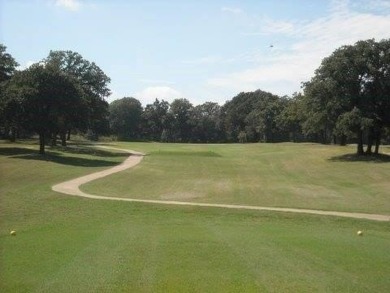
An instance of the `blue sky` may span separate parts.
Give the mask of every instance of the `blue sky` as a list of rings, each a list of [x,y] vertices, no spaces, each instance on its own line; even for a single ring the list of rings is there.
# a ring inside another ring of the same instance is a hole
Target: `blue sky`
[[[329,55],[338,47],[363,39],[374,38],[378,40],[390,37],[390,0],[332,0],[272,0],[243,1],[200,0],[196,1],[174,0],[135,1],[129,0],[0,0],[0,40],[23,68],[46,57],[50,50],[71,50],[80,53],[85,59],[95,62],[111,79],[112,94],[107,101],[129,96],[137,98],[145,105],[158,98],[170,101],[176,98],[186,98],[196,105],[210,100],[222,104],[240,92],[260,89],[280,95],[290,95],[300,90],[301,83],[310,79],[323,58]]]

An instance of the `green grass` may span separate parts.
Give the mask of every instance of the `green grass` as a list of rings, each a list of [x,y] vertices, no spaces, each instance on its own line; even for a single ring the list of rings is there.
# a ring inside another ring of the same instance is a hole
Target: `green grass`
[[[148,156],[137,167],[82,186],[82,190],[92,194],[121,197],[188,201],[197,202],[239,204],[280,207],[289,207],[390,214],[390,181],[388,175],[390,171],[390,156],[383,156],[377,160],[368,161],[364,158],[360,160],[348,155],[356,150],[352,147],[343,147],[308,144],[191,145],[187,144],[178,145],[151,143],[122,143],[118,146],[147,152]],[[390,148],[382,147],[384,151],[390,153]],[[110,182],[116,182],[114,187]]]
[[[0,292],[388,292],[390,288],[390,253],[390,227],[388,223],[332,217],[249,211],[236,211],[213,208],[178,207],[92,200],[66,196],[51,192],[50,186],[61,181],[106,168],[124,159],[123,153],[92,152],[85,148],[64,150],[60,148],[52,150],[43,158],[30,151],[31,144],[0,144]],[[166,145],[162,155],[151,155],[128,177],[129,181],[142,170],[142,164],[153,164],[153,157],[170,159],[175,152],[183,152],[181,159],[186,160],[194,156],[188,152],[202,153],[197,159],[224,159],[232,151],[218,146],[200,149],[196,146]],[[135,149],[153,152],[155,145],[131,144]],[[236,146],[230,147],[253,152],[254,146]],[[387,164],[368,163],[372,168],[378,166],[383,169]],[[364,230],[364,237],[356,236],[356,230]],[[9,230],[17,230],[17,236],[9,236]],[[304,146],[309,150],[318,151],[316,146]],[[114,187],[117,182],[113,179],[110,184]]]

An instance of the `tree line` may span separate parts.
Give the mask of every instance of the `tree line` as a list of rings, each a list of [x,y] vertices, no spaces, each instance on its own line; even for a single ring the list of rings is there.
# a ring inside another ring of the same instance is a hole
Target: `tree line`
[[[357,143],[357,154],[378,153],[381,142],[390,142],[390,40],[366,40],[347,46],[342,46],[324,59],[310,81],[302,84],[302,92],[287,96],[280,96],[260,90],[240,93],[222,105],[210,101],[196,106],[186,99],[176,99],[170,103],[157,97],[154,102],[143,107],[140,101],[132,97],[125,97],[108,104],[105,99],[111,94],[108,85],[110,80],[96,64],[85,59],[78,53],[70,51],[51,51],[47,58],[24,70],[16,70],[18,65],[3,45],[0,45],[1,58],[0,69],[0,130],[3,136],[12,140],[21,135],[39,134],[40,152],[44,153],[45,144],[55,144],[58,137],[64,146],[72,131],[82,133],[94,140],[100,135],[113,135],[119,140],[133,140],[171,142],[211,143],[232,142],[276,142],[291,141],[295,142],[310,141],[324,143]]]

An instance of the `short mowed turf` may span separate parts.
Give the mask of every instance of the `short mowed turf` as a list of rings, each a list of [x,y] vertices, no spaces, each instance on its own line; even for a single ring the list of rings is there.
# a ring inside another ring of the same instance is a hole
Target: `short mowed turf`
[[[144,143],[120,143],[118,147],[138,150],[148,154],[139,166],[84,185],[80,188],[85,192],[99,195],[136,198],[230,204],[236,204],[262,206],[303,208],[340,211],[390,214],[390,151],[390,147],[382,147],[382,151],[389,153],[376,157],[357,157],[353,155],[355,147],[343,147],[312,144],[294,144],[290,143],[274,144],[235,144],[213,145]]]
[[[122,153],[92,149],[86,146],[49,149],[45,157],[36,154],[37,146],[29,142],[16,144],[1,142],[0,147],[0,292],[388,292],[390,288],[390,223],[333,217],[211,208],[181,207],[85,199],[54,193],[50,188],[53,184],[110,167],[124,160],[126,156]],[[143,144],[120,144],[121,147],[132,148],[149,154],[135,169],[124,171],[127,181],[116,174],[95,193],[118,196],[118,189],[125,185],[123,196],[131,197],[131,190],[137,190],[136,197],[169,197],[167,189],[172,188],[172,197],[185,197],[182,192],[188,192],[186,200],[193,200],[217,202],[218,187],[228,191],[236,186],[236,193],[219,198],[221,203],[267,204],[266,201],[255,199],[255,190],[259,190],[252,172],[261,166],[259,159],[254,158],[252,167],[243,153],[253,154],[264,158],[270,170],[261,169],[260,183],[268,182],[268,192],[279,179],[273,179],[279,167],[286,177],[279,183],[280,188],[293,185],[293,181],[303,185],[302,173],[305,167],[314,187],[319,183],[313,179],[322,176],[325,183],[335,181],[333,189],[343,190],[339,175],[350,172],[349,191],[356,191],[343,200],[352,206],[351,210],[385,213],[389,211],[384,176],[389,174],[389,163],[384,160],[361,161],[348,157],[348,150],[329,146],[284,144],[280,145],[243,145],[209,146]],[[366,188],[372,201],[367,210],[355,204],[364,200],[359,188]],[[238,174],[243,168],[228,170],[222,175],[221,166],[248,165],[249,171]],[[254,184],[252,193],[245,200],[239,195],[244,194],[243,185]],[[297,156],[294,164],[288,167],[297,170],[295,177],[283,167],[283,157],[289,166],[295,160],[290,156]],[[314,159],[318,155],[317,175],[313,174],[314,162],[305,163],[304,158]],[[289,193],[274,193],[276,207],[280,205],[280,198]],[[95,189],[102,179],[87,185],[84,189]],[[318,196],[319,209],[327,208],[323,198]],[[361,175],[362,169],[371,170],[371,179]],[[357,184],[370,180],[372,189]],[[221,179],[215,186],[205,179],[211,180]],[[356,236],[357,230],[363,230],[363,236]],[[299,207],[304,200],[296,196]],[[272,166],[269,161],[272,156],[276,159]],[[161,184],[160,194],[154,193]],[[8,234],[15,229],[16,237]],[[195,170],[205,170],[199,173],[191,173]],[[376,210],[380,203],[386,206]],[[191,193],[202,194],[194,198]],[[187,182],[191,176],[195,182]],[[332,163],[339,167],[333,170]],[[289,201],[294,202],[291,194]]]

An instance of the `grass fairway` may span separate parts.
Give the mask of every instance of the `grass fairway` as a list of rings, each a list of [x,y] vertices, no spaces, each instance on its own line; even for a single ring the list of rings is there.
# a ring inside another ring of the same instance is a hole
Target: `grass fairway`
[[[0,192],[1,196],[0,215],[0,292],[367,292],[388,292],[390,288],[390,253],[390,223],[339,218],[279,213],[228,210],[212,208],[178,207],[92,200],[66,196],[51,192],[50,185],[109,167],[123,160],[123,154],[104,151],[89,151],[83,148],[70,151],[55,150],[43,159],[32,152],[30,144],[0,144]],[[223,159],[233,151],[216,146],[201,150],[196,160],[191,159],[190,146],[167,145],[160,155],[153,155],[154,144],[127,145],[137,150],[152,152],[136,169],[127,171],[128,182],[133,182],[133,176],[140,180],[140,173],[158,168],[156,160],[179,164],[178,155],[170,153],[184,152],[181,157],[186,163],[205,164],[202,158]],[[355,162],[383,171],[375,171],[378,180],[389,164]],[[110,185],[116,190],[120,177],[112,175]],[[316,146],[307,146],[307,151],[319,152]],[[356,236],[356,230],[364,230],[364,237]],[[231,149],[243,150],[246,146],[235,145]],[[17,230],[17,236],[9,236],[9,230]],[[187,176],[193,171],[182,169]],[[151,180],[150,188],[159,183]],[[248,146],[248,152],[254,152],[252,146]],[[175,180],[176,187],[182,186]]]
[[[352,147],[340,147],[309,144],[293,144],[203,145],[144,143],[122,143],[120,146],[145,152],[149,154],[137,167],[82,186],[82,190],[88,193],[99,195],[136,198],[234,204],[281,207],[290,207],[342,211],[390,214],[390,156],[384,156],[378,161],[359,161],[348,155],[356,150]],[[390,153],[390,148],[382,147],[384,151]]]

